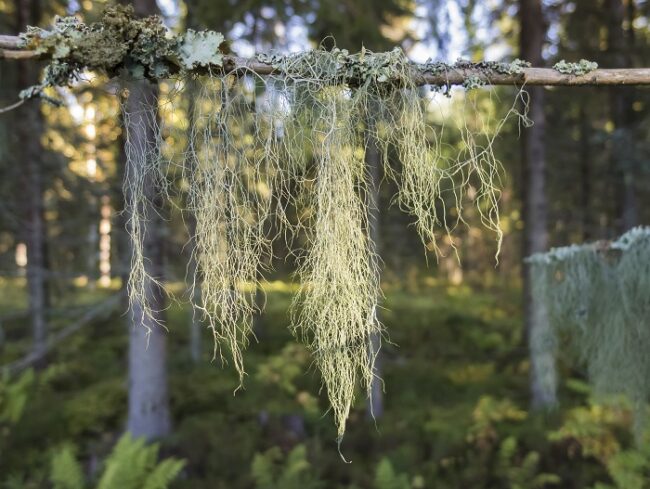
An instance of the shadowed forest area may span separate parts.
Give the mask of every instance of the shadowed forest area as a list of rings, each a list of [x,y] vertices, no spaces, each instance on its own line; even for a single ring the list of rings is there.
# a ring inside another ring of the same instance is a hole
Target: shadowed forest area
[[[365,92],[362,84],[335,96],[315,81],[283,98],[284,80],[240,72],[229,77],[192,76],[131,81],[86,69],[66,86],[48,86],[11,110],[0,110],[0,488],[107,489],[363,489],[486,488],[645,489],[650,487],[650,443],[647,436],[648,366],[625,362],[626,352],[644,352],[647,315],[642,307],[631,333],[619,342],[616,329],[633,321],[608,313],[628,308],[625,293],[600,297],[562,317],[556,304],[565,296],[584,294],[577,284],[552,295],[540,290],[525,257],[554,248],[597,241],[607,266],[619,260],[628,243],[607,249],[620,235],[650,222],[650,92],[644,86],[490,86],[469,77],[461,87],[406,87],[411,96],[381,106],[390,89]],[[546,68],[587,60],[603,68],[650,68],[650,2],[643,0],[159,0],[132,0],[135,16],[160,15],[171,33],[212,30],[224,35],[215,45],[225,57],[280,53],[258,59],[286,72],[305,68],[287,54],[320,47],[349,64],[398,47],[412,60],[437,70],[435,62],[498,61],[516,71],[518,58]],[[49,29],[55,17],[76,16],[87,24],[122,15],[108,0],[0,0],[0,34],[16,35],[33,25]],[[0,108],[15,104],[21,91],[41,83],[45,59],[0,58]],[[637,304],[650,308],[650,263],[641,252],[628,268]],[[304,128],[329,124],[328,109],[344,140],[320,155]],[[396,143],[419,135],[427,141],[423,151],[448,171],[439,179],[423,167],[407,168],[419,156]],[[286,162],[302,179],[282,181],[276,210],[269,212],[275,169],[267,160]],[[262,122],[245,118],[277,104],[267,141],[258,142]],[[567,266],[545,275],[552,287],[584,276]],[[347,350],[332,357],[320,344],[351,332]],[[294,104],[313,95],[318,90],[320,112],[304,114]],[[357,310],[371,303],[367,330],[351,330]],[[238,174],[204,169],[204,163],[237,160]],[[405,107],[423,118],[423,129],[391,109]],[[358,112],[341,113],[357,92],[366,97]],[[308,67],[313,77],[339,83],[323,66]],[[592,346],[589,324],[604,323]],[[223,251],[222,236],[242,246]],[[545,336],[552,322],[559,323],[557,336]],[[350,225],[365,211],[359,233]],[[211,140],[227,148],[211,154]],[[351,283],[337,289],[339,278],[350,276]],[[303,143],[298,157],[286,148]],[[380,291],[371,289],[376,274],[380,274]],[[396,50],[387,63],[406,59]],[[211,300],[233,306],[211,309]],[[367,254],[354,254],[367,240]],[[155,152],[158,167],[146,167]]]

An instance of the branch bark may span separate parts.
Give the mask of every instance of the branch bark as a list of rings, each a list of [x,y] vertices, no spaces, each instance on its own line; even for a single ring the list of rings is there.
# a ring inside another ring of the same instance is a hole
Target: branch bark
[[[575,75],[562,73],[552,68],[544,68],[538,67],[522,68],[520,73],[504,74],[492,73],[475,64],[474,66],[459,68],[451,67],[443,73],[423,74],[416,80],[419,85],[460,85],[470,79],[490,85],[522,85],[545,86],[600,86],[633,85],[650,85],[650,68],[637,68],[597,69],[585,75]],[[270,64],[261,62],[253,58],[245,58],[233,56],[224,56],[224,67],[210,67],[213,72],[217,69],[230,73],[249,73],[266,76],[273,74],[282,74]],[[18,60],[45,59],[42,55],[32,50],[23,50],[20,36],[0,35],[0,60]]]

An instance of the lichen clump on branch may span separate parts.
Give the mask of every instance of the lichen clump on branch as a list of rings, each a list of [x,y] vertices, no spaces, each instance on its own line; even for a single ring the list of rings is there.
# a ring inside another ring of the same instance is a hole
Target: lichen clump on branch
[[[125,73],[137,79],[162,79],[177,73],[202,67],[221,66],[226,39],[219,33],[210,31],[200,32],[189,30],[183,35],[172,36],[159,16],[151,16],[140,19],[135,17],[132,6],[117,6],[107,7],[100,22],[85,25],[76,17],[56,17],[51,31],[30,26],[21,36],[24,47],[46,56],[51,60],[45,70],[42,83],[23,92],[23,97],[38,96],[46,87],[66,86],[76,80],[84,70],[98,70],[113,76]]]
[[[578,62],[568,62],[564,60],[561,60],[552,67],[557,71],[563,74],[568,74],[578,76],[582,76],[587,74],[597,69],[599,65],[595,62],[589,61],[585,59],[582,59]]]
[[[198,267],[192,282],[201,291],[195,307],[214,333],[216,357],[231,360],[243,383],[245,373],[243,352],[252,334],[252,315],[259,309],[254,293],[273,254],[273,241],[281,238],[298,258],[300,288],[292,308],[292,332],[309,346],[323,380],[341,440],[360,383],[370,397],[378,346],[371,340],[385,333],[376,315],[381,297],[379,257],[370,236],[369,194],[372,190],[367,161],[369,145],[374,147],[385,176],[398,184],[397,204],[411,216],[426,248],[438,251],[438,239],[464,223],[462,209],[471,201],[484,224],[501,240],[498,211],[500,166],[493,153],[495,139],[510,114],[526,119],[516,108],[521,100],[521,90],[503,120],[481,114],[474,102],[480,91],[464,96],[464,107],[455,113],[458,137],[453,147],[441,143],[445,122],[431,119],[432,94],[420,86],[424,75],[468,68],[471,64],[411,63],[401,49],[381,53],[318,49],[289,55],[259,55],[256,61],[269,68],[265,79],[245,66],[230,64],[223,38],[219,33],[187,31],[184,35],[170,36],[158,18],[135,19],[128,7],[109,8],[102,22],[86,26],[74,18],[58,19],[52,31],[30,30],[24,37],[26,45],[52,57],[43,82],[30,95],[38,95],[45,87],[71,83],[85,68],[154,81],[174,75],[176,87],[171,91],[188,113],[187,145],[180,156],[185,194],[174,202],[184,202],[196,220],[193,251]],[[147,175],[164,185],[165,170],[170,164],[169,155],[163,157],[165,130],[157,126],[145,145],[127,144],[127,158],[137,177],[126,181],[134,256],[129,289],[132,299],[147,303],[142,281],[156,280],[145,273],[142,243],[148,217],[138,212],[146,198],[139,184]],[[160,102],[153,100],[143,107],[122,104],[128,141],[139,141],[129,133],[145,116],[149,126],[158,124],[154,115]],[[521,72],[522,62],[480,64],[482,75]],[[179,88],[188,83],[201,88],[185,94]],[[449,85],[429,87],[450,96]],[[472,111],[472,124],[463,118],[463,110]],[[478,80],[466,88],[479,88]]]

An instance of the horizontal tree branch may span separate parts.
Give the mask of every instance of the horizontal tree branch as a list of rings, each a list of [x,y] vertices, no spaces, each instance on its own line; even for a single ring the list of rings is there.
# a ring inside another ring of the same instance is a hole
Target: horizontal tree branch
[[[440,73],[423,73],[416,78],[417,85],[461,85],[469,80],[487,85],[524,85],[547,86],[595,86],[630,85],[650,85],[650,68],[604,69],[596,69],[586,74],[580,75],[563,73],[555,69],[534,67],[522,68],[517,73],[495,73],[476,65],[469,64],[468,66],[458,67],[452,66]],[[233,56],[225,56],[222,70],[227,72],[254,73],[261,76],[281,73],[271,65],[252,58],[244,58]],[[22,47],[22,39],[18,36],[0,35],[0,59],[15,60],[46,59],[44,56],[32,50],[27,50]]]
[[[4,35],[0,35],[0,48],[13,49],[17,50],[21,49],[21,40],[19,36]]]

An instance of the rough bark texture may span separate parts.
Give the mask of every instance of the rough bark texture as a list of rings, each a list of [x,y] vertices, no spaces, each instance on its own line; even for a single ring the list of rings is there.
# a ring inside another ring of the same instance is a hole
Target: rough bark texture
[[[151,319],[142,314],[142,305],[136,302],[130,310],[129,367],[129,393],[127,429],[135,436],[143,436],[150,440],[167,435],[171,428],[167,381],[166,331]],[[146,231],[143,242],[144,252],[148,274],[162,281],[164,273],[163,222],[161,217],[162,201],[159,190],[151,177],[145,184],[144,192],[150,207],[147,211]],[[156,107],[158,92],[156,87],[146,82],[136,82],[131,85],[127,108],[131,113],[129,129],[134,147],[150,153],[151,145],[155,144],[154,130],[155,116],[142,113],[142,106]],[[164,292],[153,282],[149,280],[147,292],[149,303],[156,312],[155,320],[162,321],[165,307]],[[135,0],[134,6],[138,15],[150,15],[156,12],[156,5],[154,0]]]
[[[47,280],[46,225],[44,218],[43,189],[43,149],[41,145],[41,136],[43,132],[43,120],[38,103],[28,103],[19,108],[17,116],[20,123],[16,125],[17,139],[18,143],[16,147],[24,170],[21,174],[22,179],[24,238],[27,249],[27,264],[26,269],[30,319],[33,338],[32,352],[42,360],[46,346],[47,334],[48,285]],[[16,4],[16,15],[17,27],[20,31],[28,25],[37,25],[40,21],[40,2],[33,0],[18,0]],[[21,86],[30,86],[39,82],[39,66],[32,64],[21,64],[19,71],[18,81]]]
[[[534,253],[546,251],[548,246],[547,217],[546,175],[544,89],[540,87],[529,88],[530,100],[529,115],[534,125],[522,134],[522,158],[524,181],[524,255],[528,256]],[[542,50],[546,31],[541,0],[520,0],[520,51],[523,58],[538,66],[543,64]],[[530,379],[532,407],[549,407],[556,403],[555,372],[554,360],[551,355],[541,358],[532,355]],[[524,267],[524,292],[526,331],[529,343],[532,344],[545,328],[549,327],[547,311],[542,302],[532,295],[530,284],[530,269],[528,265]]]

